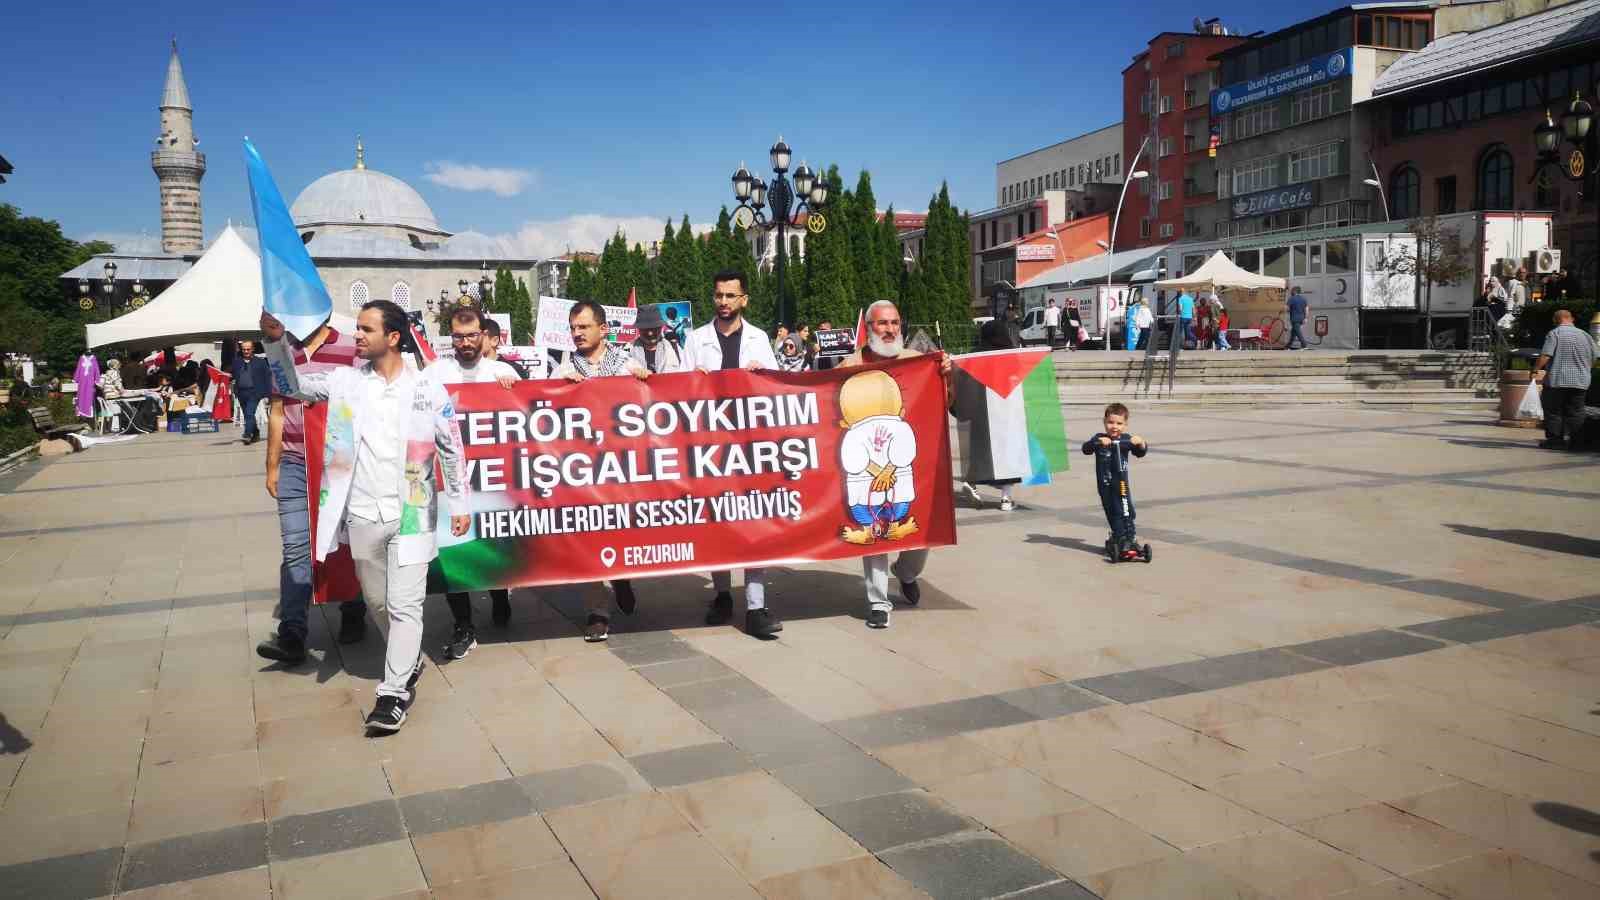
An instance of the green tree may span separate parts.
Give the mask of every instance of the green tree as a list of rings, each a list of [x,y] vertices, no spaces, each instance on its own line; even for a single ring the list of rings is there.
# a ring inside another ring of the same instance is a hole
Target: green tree
[[[517,278],[515,291],[516,301],[511,313],[512,317],[512,342],[518,345],[531,345],[535,324],[534,300],[525,281]]]
[[[515,282],[515,277],[511,271],[503,266],[497,270],[491,295],[481,301],[486,312],[511,314],[516,301]]]
[[[569,267],[562,289],[561,296],[572,299],[594,299],[596,286],[596,273],[582,258],[574,255]]]
[[[891,204],[881,222],[876,223],[873,238],[876,248],[875,261],[880,267],[884,296],[899,302],[906,275],[906,267],[903,261],[903,254],[895,222],[895,210]]]
[[[853,198],[849,192],[839,191],[823,213],[828,226],[820,233],[807,233],[805,240],[804,291],[796,321],[812,324],[824,320],[840,321],[853,317],[858,304],[855,286],[855,268],[850,241],[850,224],[854,209]],[[830,167],[826,176],[831,184],[839,184],[837,165]]]
[[[634,282],[626,239],[619,229],[603,249],[597,271],[594,299],[606,305],[623,305],[626,301],[627,292]]]
[[[849,219],[849,235],[854,266],[856,295],[862,306],[881,299],[894,299],[895,292],[886,276],[881,254],[880,230],[870,174],[867,170],[861,170],[851,201],[852,207]]]
[[[618,305],[626,305],[631,290],[638,304],[654,302],[658,295],[654,270],[650,263],[641,244],[635,243],[633,249],[629,254],[628,270],[630,281],[622,293],[622,299]]]
[[[68,298],[60,281],[60,275],[96,255],[113,251],[112,245],[99,241],[80,243],[65,237],[56,221],[22,216],[18,207],[0,203],[0,351],[21,352],[45,356],[47,368],[42,374],[70,372],[85,346],[84,325],[107,318],[98,309],[85,312]]]
[[[694,233],[687,214],[684,213],[676,238],[674,248],[678,263],[674,281],[663,286],[663,299],[688,299],[694,296],[695,289],[706,279],[701,242]]]

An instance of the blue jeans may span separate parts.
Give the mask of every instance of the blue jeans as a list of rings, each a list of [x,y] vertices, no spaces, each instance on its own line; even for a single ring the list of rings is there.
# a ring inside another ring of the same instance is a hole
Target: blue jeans
[[[1307,342],[1301,330],[1305,320],[1291,320],[1290,329],[1290,335],[1286,345],[1286,349],[1292,348],[1296,340],[1298,340],[1302,348],[1307,347]]]
[[[251,437],[260,438],[256,420],[256,410],[263,398],[258,395],[249,395],[241,394],[239,399],[243,413],[243,433],[245,437]]]
[[[1198,337],[1194,327],[1194,320],[1191,318],[1181,318],[1177,320],[1177,328],[1175,333],[1181,335],[1174,341],[1191,341],[1195,343],[1198,350],[1199,346]]]
[[[286,454],[280,458],[278,473],[277,500],[283,549],[280,571],[280,622],[278,630],[280,637],[304,640],[307,633],[307,614],[313,593],[312,572],[312,550],[310,540],[310,509],[308,501],[305,463],[302,458]],[[341,609],[355,608],[365,611],[365,601],[358,599],[342,604]]]

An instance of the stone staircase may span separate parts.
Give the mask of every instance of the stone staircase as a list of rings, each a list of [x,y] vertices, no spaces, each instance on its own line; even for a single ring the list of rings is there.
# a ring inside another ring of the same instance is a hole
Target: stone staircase
[[[1144,352],[1086,350],[1073,353],[1058,349],[1053,356],[1063,406],[1101,406],[1114,400],[1141,408],[1185,406],[1261,406],[1279,404],[1369,405],[1396,408],[1492,408],[1497,404],[1498,374],[1492,354],[1479,352],[1399,351],[1186,351],[1180,354],[1171,390],[1167,386],[1167,353],[1157,353],[1146,382]]]

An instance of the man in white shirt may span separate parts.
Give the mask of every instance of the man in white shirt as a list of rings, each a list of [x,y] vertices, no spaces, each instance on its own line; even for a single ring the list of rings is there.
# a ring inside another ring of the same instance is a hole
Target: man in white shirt
[[[513,367],[488,355],[486,349],[493,349],[495,343],[487,327],[494,322],[484,316],[476,307],[464,306],[453,312],[450,325],[453,356],[441,356],[428,366],[428,373],[444,385],[496,382],[507,389],[511,387],[521,378]],[[478,645],[469,594],[464,592],[448,592],[446,597],[454,619],[453,635],[443,649],[444,658],[452,660],[463,659]],[[505,589],[489,590],[492,603],[492,622],[503,628],[510,620],[509,592]]]
[[[766,334],[743,318],[743,312],[749,301],[744,273],[726,269],[713,277],[713,298],[716,314],[712,321],[694,329],[684,345],[684,361],[689,368],[705,372],[722,369],[778,369],[772,344]],[[745,574],[747,609],[744,628],[749,635],[764,639],[774,638],[782,628],[781,622],[765,607],[764,569],[747,567]],[[705,620],[709,625],[724,624],[732,619],[731,571],[712,572],[716,594]]]
[[[1055,298],[1050,298],[1048,302],[1043,315],[1044,324],[1046,328],[1048,346],[1052,349],[1056,347],[1056,337],[1060,324],[1061,310],[1056,304]]]
[[[365,304],[357,318],[356,349],[366,363],[358,368],[337,368],[323,372],[298,371],[293,396],[303,401],[328,403],[326,463],[317,512],[316,558],[322,561],[339,541],[348,542],[365,599],[385,606],[389,624],[383,679],[376,689],[377,701],[365,724],[372,731],[397,732],[406,718],[422,668],[422,611],[429,563],[438,554],[433,531],[437,513],[435,462],[443,473],[443,491],[451,502],[451,534],[464,536],[472,519],[466,510],[465,458],[451,400],[434,375],[407,368],[400,346],[410,327],[405,311],[391,301],[381,300]],[[268,342],[281,349],[284,326],[265,312],[260,323]],[[293,365],[280,351],[277,358]]]

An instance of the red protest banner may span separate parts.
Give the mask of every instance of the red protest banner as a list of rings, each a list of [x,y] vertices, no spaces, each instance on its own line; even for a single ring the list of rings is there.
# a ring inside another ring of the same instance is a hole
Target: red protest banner
[[[509,390],[492,384],[450,386],[467,454],[472,530],[460,539],[441,528],[432,588],[455,590],[593,581],[853,557],[955,543],[945,388],[934,356],[863,367],[793,374],[736,370],[654,376],[644,383],[630,377],[524,382]],[[441,517],[455,511],[441,498]]]

